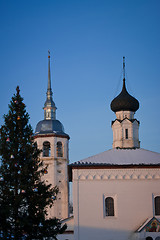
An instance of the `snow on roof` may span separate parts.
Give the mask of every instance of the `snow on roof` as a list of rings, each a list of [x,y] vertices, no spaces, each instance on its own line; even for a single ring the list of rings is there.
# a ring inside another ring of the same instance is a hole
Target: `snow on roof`
[[[76,162],[70,165],[73,165],[71,166],[80,165],[96,165],[100,164],[107,165],[151,165],[160,165],[160,153],[154,152],[148,150],[142,149],[113,149],[106,151],[93,156],[87,158]]]

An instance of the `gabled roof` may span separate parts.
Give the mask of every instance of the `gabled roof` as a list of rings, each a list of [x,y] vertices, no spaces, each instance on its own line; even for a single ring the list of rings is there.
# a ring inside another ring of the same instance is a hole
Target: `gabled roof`
[[[144,230],[147,232],[160,232],[160,223],[159,219],[155,218],[157,217],[151,217],[153,218],[148,218],[136,231],[136,232],[140,232]]]
[[[121,166],[125,165],[159,165],[160,167],[160,153],[154,152],[148,150],[142,149],[113,149],[106,151],[93,156],[87,158],[76,162],[70,165],[71,166],[84,166],[103,165],[117,165]]]

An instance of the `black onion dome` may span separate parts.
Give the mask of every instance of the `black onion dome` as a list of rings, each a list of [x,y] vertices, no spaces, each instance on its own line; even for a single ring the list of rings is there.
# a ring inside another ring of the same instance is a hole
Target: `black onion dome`
[[[123,111],[131,111],[136,112],[139,108],[139,104],[138,100],[133,97],[127,92],[125,84],[125,79],[123,79],[123,87],[121,92],[117,97],[113,99],[110,106],[112,111],[114,112]]]
[[[60,135],[69,136],[64,132],[64,128],[62,124],[59,120],[43,120],[39,122],[38,123],[36,127],[35,134],[35,135],[42,134],[46,134],[55,133],[56,135]]]

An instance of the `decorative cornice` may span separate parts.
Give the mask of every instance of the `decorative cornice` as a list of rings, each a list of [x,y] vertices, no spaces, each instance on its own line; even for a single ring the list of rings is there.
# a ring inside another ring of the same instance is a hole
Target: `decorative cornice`
[[[110,175],[105,174],[99,175],[100,174],[93,175],[89,174],[87,175],[81,174],[78,178],[78,179],[83,181],[84,180],[94,180],[92,181],[97,180],[152,180],[150,179],[156,180],[160,180],[160,174],[155,173],[157,174],[152,175],[148,173],[143,175],[144,174],[136,174],[134,173],[130,175],[128,174],[123,174],[125,175],[117,174],[118,175],[108,174]]]
[[[128,119],[126,116],[125,118],[121,120],[119,119],[115,119],[115,120],[111,122],[111,126],[112,125],[117,121],[120,123],[121,123],[126,120],[127,120],[132,123],[136,121],[138,124],[139,126],[140,122],[136,119]]]
[[[69,140],[70,139],[69,135],[65,134],[67,135],[60,134],[53,133],[49,134],[38,134],[33,136],[34,139],[39,138],[53,137],[57,137],[66,138]]]
[[[84,170],[80,169],[74,169],[73,174],[73,175],[74,180],[89,181],[87,180],[96,181],[103,181],[120,180],[118,181],[125,180],[160,180],[160,169],[151,169],[147,168],[143,169],[131,169],[127,168],[129,169],[100,169],[94,169],[90,170],[88,169]]]

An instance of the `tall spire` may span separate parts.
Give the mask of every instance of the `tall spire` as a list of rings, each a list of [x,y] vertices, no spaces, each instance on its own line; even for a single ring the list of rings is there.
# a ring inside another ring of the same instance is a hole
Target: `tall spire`
[[[50,99],[52,98],[53,93],[51,87],[51,82],[50,69],[50,52],[48,49],[48,83],[47,94],[47,98]]]
[[[123,57],[123,88],[125,89],[126,88],[125,85],[125,57]]]
[[[125,57],[123,57],[123,80],[125,80]]]
[[[47,94],[46,92],[47,97],[44,105],[44,119],[47,120],[55,120],[56,118],[56,109],[57,109],[54,102],[52,98],[53,93],[51,87],[51,80],[50,65],[50,51],[48,51],[48,81]]]
[[[48,89],[46,90],[51,91],[51,82],[50,69],[50,52],[48,49]]]

